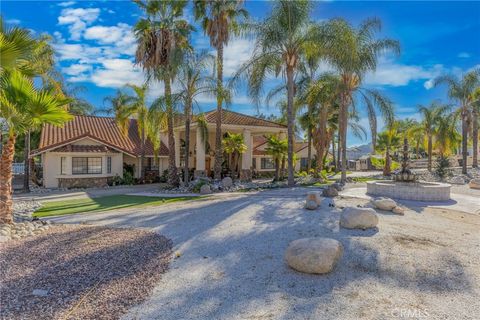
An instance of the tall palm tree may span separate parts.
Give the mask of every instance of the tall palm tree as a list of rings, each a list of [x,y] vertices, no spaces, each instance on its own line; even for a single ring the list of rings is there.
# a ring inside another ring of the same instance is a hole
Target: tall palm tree
[[[215,93],[215,79],[207,75],[206,72],[211,65],[213,67],[214,57],[205,51],[202,51],[197,53],[191,53],[187,55],[185,61],[180,68],[178,80],[180,98],[184,105],[185,131],[185,146],[184,180],[187,184],[190,179],[189,174],[189,165],[190,128],[193,112],[193,106],[198,104],[197,99],[202,95]]]
[[[299,63],[302,56],[307,49],[315,46],[319,39],[318,27],[310,22],[311,2],[306,0],[295,1],[281,0],[274,3],[270,15],[261,22],[252,24],[248,27],[256,36],[255,48],[251,58],[243,64],[232,79],[232,83],[236,82],[242,75],[246,75],[248,82],[248,93],[256,104],[259,104],[265,82],[268,76],[283,76],[287,89],[287,116],[288,138],[288,186],[294,186],[294,165],[293,161],[294,149],[294,135],[295,129],[294,125],[295,117],[294,109],[295,83],[295,78],[298,72]]]
[[[375,149],[376,142],[376,107],[380,110],[387,123],[391,123],[393,119],[393,107],[390,101],[378,91],[362,87],[362,82],[366,73],[376,70],[379,55],[387,50],[399,54],[400,48],[398,41],[387,39],[377,39],[376,34],[381,28],[381,22],[377,19],[368,19],[361,23],[357,30],[346,21],[339,19],[335,19],[324,24],[324,33],[328,34],[326,45],[326,54],[329,61],[339,74],[342,82],[339,98],[339,136],[341,151],[341,180],[346,181],[346,146],[348,119],[348,115],[355,106],[361,102],[365,105],[369,119],[372,135],[372,144]]]
[[[454,76],[448,75],[441,76],[435,79],[434,83],[435,87],[441,84],[446,84],[448,87],[448,94],[450,98],[454,100],[459,104],[458,109],[461,114],[462,134],[462,173],[467,175],[467,156],[468,152],[467,148],[468,142],[468,131],[470,116],[470,108],[472,107],[473,99],[473,93],[480,84],[480,68],[467,73],[460,79],[455,78]]]
[[[427,144],[428,168],[430,172],[432,169],[432,163],[433,143],[433,139],[439,117],[448,109],[448,106],[439,104],[438,102],[432,102],[429,107],[419,105],[418,110],[422,117],[422,124],[423,130]]]
[[[451,113],[449,114],[440,114],[437,119],[437,124],[434,135],[435,139],[435,148],[440,158],[447,156],[453,152],[455,148],[461,140],[461,135],[457,132],[458,113]]]
[[[175,143],[173,130],[174,122],[174,102],[172,96],[172,83],[176,76],[180,65],[183,61],[184,54],[191,49],[188,39],[189,35],[193,28],[184,18],[183,14],[187,1],[166,0],[162,1],[144,0],[135,0],[135,2],[146,15],[146,18],[141,18],[136,24],[134,28],[134,33],[137,40],[136,63],[142,66],[143,70],[147,73],[147,81],[154,79],[164,82],[166,109],[168,124],[169,170],[169,184],[175,187],[179,185],[179,180],[175,160]]]
[[[0,161],[0,223],[13,223],[12,198],[12,167],[14,152],[15,140],[17,135],[24,133],[31,128],[39,127],[43,124],[48,123],[55,125],[61,125],[72,118],[66,109],[68,101],[49,91],[36,89],[32,80],[16,69],[7,69],[2,74],[0,81],[0,113],[8,126],[8,139],[5,145],[2,149],[2,153]]]
[[[386,176],[390,175],[391,171],[391,152],[400,146],[400,138],[398,135],[397,126],[396,122],[388,127],[385,131],[378,134],[377,145],[376,144],[377,151],[384,152],[384,162],[385,162],[383,171],[383,175]]]
[[[286,139],[281,139],[276,136],[272,135],[267,138],[267,145],[265,149],[266,153],[272,157],[274,161],[275,165],[275,174],[274,181],[279,181],[280,177],[280,170],[281,162],[283,162],[288,153],[288,143]],[[283,179],[283,173],[282,176]]]
[[[243,136],[242,134],[238,134],[227,132],[225,137],[224,137],[222,142],[224,151],[230,156],[229,162],[230,166],[230,170],[232,171],[232,178],[237,178],[237,169],[239,160],[241,154],[245,153],[247,147],[244,142]]]
[[[477,168],[478,166],[478,151],[479,153],[478,144],[479,135],[480,119],[480,86],[475,89],[473,93],[472,110],[471,115],[472,113],[472,134],[473,160],[472,167]]]
[[[210,39],[210,44],[217,52],[216,66],[217,76],[217,108],[216,121],[215,144],[214,178],[221,179],[222,161],[222,133],[221,131],[223,94],[223,59],[224,47],[227,46],[232,34],[238,34],[241,20],[247,18],[248,14],[246,10],[242,8],[243,0],[194,0],[194,11],[195,19],[200,22],[205,33]]]

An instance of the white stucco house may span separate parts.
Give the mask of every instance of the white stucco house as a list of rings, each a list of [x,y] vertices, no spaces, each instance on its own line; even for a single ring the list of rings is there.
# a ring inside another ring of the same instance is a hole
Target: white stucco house
[[[162,143],[156,159],[152,143],[148,139],[145,146],[143,165],[140,162],[142,151],[136,120],[131,118],[128,133],[124,136],[112,117],[84,116],[77,115],[61,128],[46,124],[42,129],[39,148],[32,151],[31,156],[40,156],[43,173],[43,183],[46,188],[103,186],[116,176],[122,177],[124,166],[128,165],[134,168],[134,176],[139,179],[142,169],[159,174],[168,169],[168,138],[165,132],[161,134]],[[286,137],[287,127],[281,124],[223,109],[222,116],[222,132],[242,133],[248,151],[241,155],[240,164],[240,178],[246,180],[252,179],[252,169],[261,172],[274,171],[270,155],[265,154],[266,136],[271,135]],[[209,176],[213,173],[215,142],[215,128],[216,110],[204,114],[208,130],[208,143],[204,143],[202,132],[194,118],[191,126],[189,152],[189,167],[194,170],[196,176]],[[184,167],[185,127],[180,123],[174,127],[176,167]]]

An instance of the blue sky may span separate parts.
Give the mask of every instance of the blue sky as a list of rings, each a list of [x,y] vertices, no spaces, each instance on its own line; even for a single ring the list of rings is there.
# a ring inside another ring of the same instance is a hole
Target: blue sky
[[[324,1],[315,3],[312,19],[319,20],[341,17],[356,25],[363,20],[370,17],[380,18],[384,24],[380,35],[400,40],[403,52],[399,57],[387,56],[382,57],[376,72],[367,76],[365,84],[383,91],[394,102],[398,117],[418,117],[416,110],[418,104],[427,104],[436,98],[448,102],[445,87],[431,88],[431,80],[441,74],[448,73],[458,75],[480,65],[480,2],[386,1],[381,2],[345,1]],[[53,36],[58,54],[58,66],[67,81],[87,88],[81,95],[98,108],[102,108],[104,97],[112,94],[128,82],[140,84],[144,78],[142,72],[132,63],[135,50],[135,41],[130,31],[141,13],[131,1],[3,1],[1,3],[1,12],[7,23],[21,25],[38,34],[46,32]],[[225,51],[225,70],[227,78],[238,66],[250,56],[254,43],[245,39],[233,39]],[[239,92],[231,108],[236,111],[255,115],[256,110],[244,92]],[[261,18],[268,14],[271,3],[259,1],[246,1],[246,7],[253,18]],[[198,27],[192,38],[192,42],[197,49],[208,48],[208,40]],[[204,96],[201,100],[202,112],[215,108],[214,98]],[[162,86],[154,83],[149,97],[155,97],[162,93]],[[273,107],[261,107],[261,112],[267,114],[279,112]],[[362,144],[361,140],[355,137],[349,137],[349,145]],[[361,124],[368,128],[366,117],[362,112]],[[192,15],[189,10],[184,14],[193,24]],[[268,84],[272,86],[280,80],[273,80]]]

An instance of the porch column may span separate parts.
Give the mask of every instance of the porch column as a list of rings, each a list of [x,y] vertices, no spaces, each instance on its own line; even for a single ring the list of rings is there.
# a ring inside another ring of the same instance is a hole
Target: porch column
[[[240,179],[244,181],[251,181],[252,177],[251,169],[252,163],[252,138],[250,130],[244,130],[243,133],[244,142],[247,148],[246,152],[242,154],[242,162],[241,166]]]
[[[180,166],[180,133],[179,131],[175,131],[174,133],[175,149],[175,164],[178,169]]]
[[[197,127],[196,132],[196,162],[194,176],[197,177],[201,177],[205,176],[205,144],[203,140],[202,139],[202,134],[201,129]]]

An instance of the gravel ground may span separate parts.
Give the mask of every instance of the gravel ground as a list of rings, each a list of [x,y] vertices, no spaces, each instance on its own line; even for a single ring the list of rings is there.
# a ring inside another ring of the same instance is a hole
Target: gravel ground
[[[140,303],[150,294],[155,284],[167,269],[171,254],[171,241],[151,231],[135,229],[118,229],[103,227],[81,226],[53,226],[47,231],[38,236],[19,240],[15,240],[0,244],[0,302],[2,319],[117,319],[131,307]]]
[[[403,217],[382,211],[379,215],[379,226],[377,230],[361,231],[338,229],[339,207],[363,205],[368,201],[355,198],[337,198],[335,208],[329,208],[327,199],[317,211],[303,210],[305,193],[313,188],[294,188],[233,195],[164,207],[108,213],[58,217],[55,221],[76,223],[84,221],[104,225],[149,227],[172,239],[177,256],[148,299],[140,305],[131,309],[124,319],[385,319],[416,318],[439,319],[477,319],[480,312],[480,216],[451,210],[422,207],[407,211]],[[284,261],[284,252],[290,242],[300,238],[317,236],[338,239],[344,246],[344,255],[333,272],[324,276],[301,274],[289,268]]]

